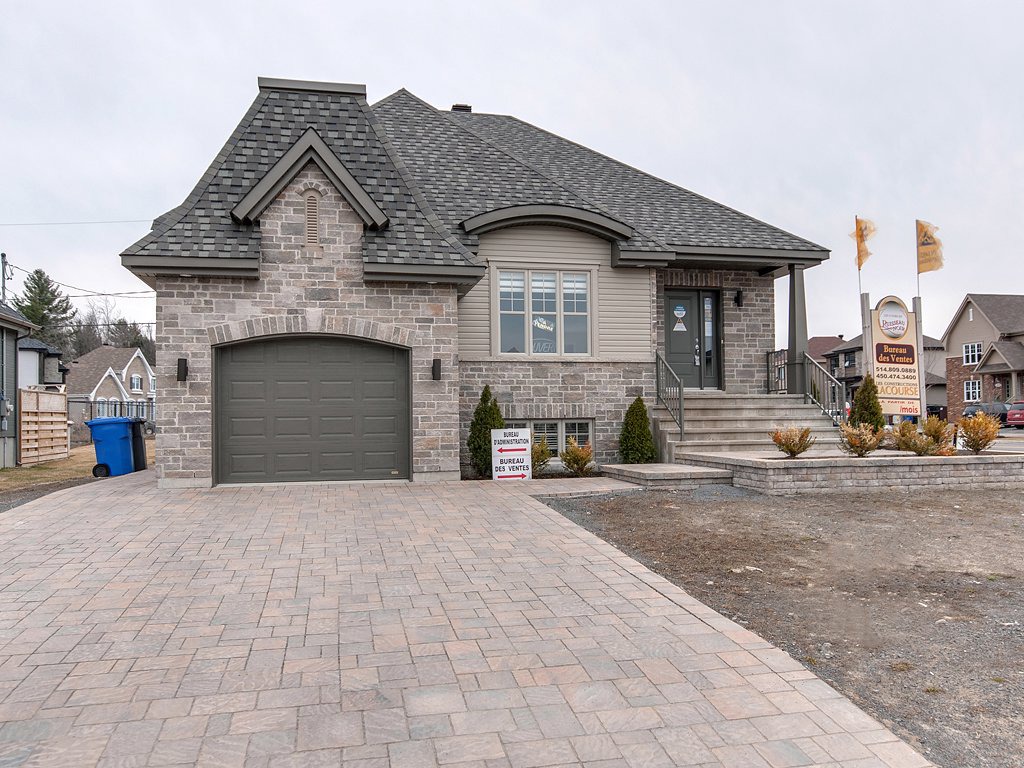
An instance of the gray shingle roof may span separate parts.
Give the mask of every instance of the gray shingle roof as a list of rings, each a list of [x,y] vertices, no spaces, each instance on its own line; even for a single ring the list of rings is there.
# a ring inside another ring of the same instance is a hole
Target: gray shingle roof
[[[0,303],[0,319],[27,328],[36,328],[20,311],[4,303]]]
[[[52,355],[61,355],[62,351],[40,340],[30,337],[25,337],[18,340],[18,350],[37,350]]]
[[[994,326],[999,333],[1011,335],[1024,333],[1024,295],[972,294],[967,295]]]
[[[72,395],[89,395],[109,368],[113,368],[116,373],[120,373],[136,353],[137,348],[125,348],[106,346],[102,346],[83,355],[72,362],[66,379],[67,392]]]
[[[180,206],[155,220],[153,232],[126,250],[122,255],[258,257],[260,245],[259,226],[233,222],[230,211],[309,127],[313,127],[366,192],[389,216],[389,226],[379,231],[367,230],[363,239],[364,261],[379,263],[426,263],[452,265],[472,264],[472,254],[429,220],[430,211],[419,204],[375,129],[364,98],[345,93],[298,91],[263,88],[248,112],[188,198]]]
[[[1006,360],[1012,370],[1024,370],[1024,343],[1013,341],[998,341],[992,343],[992,347]]]
[[[262,80],[259,95],[184,203],[154,220],[152,231],[121,255],[147,261],[152,257],[210,257],[247,260],[259,259],[260,223],[246,224],[233,220],[230,212],[309,128],[313,128],[366,193],[387,214],[388,223],[380,229],[365,229],[363,259],[368,263],[463,267],[475,266],[476,237],[464,231],[460,223],[472,216],[508,206],[545,204],[571,207],[610,217],[634,229],[632,239],[621,244],[623,250],[670,252],[684,246],[729,249],[771,249],[777,252],[811,252],[814,259],[827,258],[826,249],[516,119],[503,116],[439,111],[403,89],[369,108],[359,91]]]
[[[590,201],[600,205],[613,217],[630,224],[667,244],[681,246],[825,251],[822,247],[753,218],[707,198],[662,180],[583,146],[510,116],[461,112],[452,112],[453,118],[508,152],[576,191]]]

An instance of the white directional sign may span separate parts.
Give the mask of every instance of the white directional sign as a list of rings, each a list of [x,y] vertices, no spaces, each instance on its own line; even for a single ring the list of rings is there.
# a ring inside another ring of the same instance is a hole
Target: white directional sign
[[[492,475],[495,480],[516,479],[520,480],[532,478],[531,429],[501,429],[491,430],[492,454]]]

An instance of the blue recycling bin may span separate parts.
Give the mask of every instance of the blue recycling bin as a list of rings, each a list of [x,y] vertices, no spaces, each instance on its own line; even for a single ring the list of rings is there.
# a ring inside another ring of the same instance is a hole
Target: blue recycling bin
[[[96,418],[85,423],[90,429],[95,448],[97,462],[92,472],[95,477],[117,476],[131,473],[135,470],[133,453],[132,426],[136,419],[125,417]]]

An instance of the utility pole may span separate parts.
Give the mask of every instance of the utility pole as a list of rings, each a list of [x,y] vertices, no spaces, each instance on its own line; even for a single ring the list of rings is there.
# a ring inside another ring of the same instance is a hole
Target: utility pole
[[[0,253],[0,303],[6,304],[6,287],[8,267],[7,266],[7,257],[6,253]]]

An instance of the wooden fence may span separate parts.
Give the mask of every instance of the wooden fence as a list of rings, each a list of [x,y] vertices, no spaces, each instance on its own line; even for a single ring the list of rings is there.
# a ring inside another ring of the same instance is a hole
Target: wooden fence
[[[19,464],[32,464],[69,457],[68,405],[66,393],[32,389],[20,389],[18,395],[18,417],[20,421]]]

